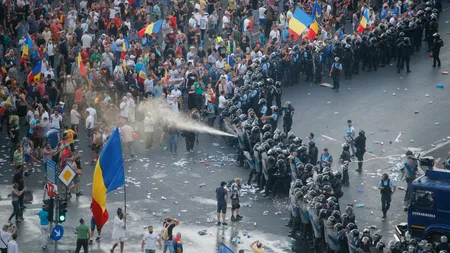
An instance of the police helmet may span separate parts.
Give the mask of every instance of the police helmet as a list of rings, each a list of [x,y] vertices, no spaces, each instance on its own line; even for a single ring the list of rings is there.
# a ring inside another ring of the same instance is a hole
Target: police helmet
[[[440,34],[439,33],[435,33],[434,32],[433,37],[438,38],[440,37]]]
[[[254,126],[251,130],[253,134],[259,133],[260,132],[260,128],[258,126]]]
[[[286,139],[286,133],[284,132],[280,132],[279,134],[281,139],[283,140]]]
[[[295,137],[293,140],[294,143],[298,145],[301,145],[302,143],[302,139],[299,137]]]
[[[258,103],[258,104],[262,105],[261,104],[263,105],[267,103],[266,99],[262,98],[261,98]]]
[[[347,214],[353,213],[353,207],[351,206],[347,206],[345,209]]]
[[[337,231],[341,231],[343,228],[343,227],[342,223],[337,223],[334,225],[334,229]]]
[[[359,231],[356,229],[352,229],[354,230],[351,230],[352,235],[355,237],[359,237]]]

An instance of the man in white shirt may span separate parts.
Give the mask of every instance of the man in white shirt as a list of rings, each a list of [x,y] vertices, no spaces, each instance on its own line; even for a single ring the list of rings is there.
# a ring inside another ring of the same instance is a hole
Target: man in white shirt
[[[271,32],[270,32],[269,36],[271,41],[273,41],[276,37],[276,43],[280,43],[281,42],[280,37],[280,31],[279,31],[277,26],[275,25]]]
[[[3,253],[7,253],[8,243],[11,239],[11,233],[8,232],[8,231],[10,228],[10,226],[6,225],[5,224],[0,232],[0,239],[1,237],[0,244],[0,252]]]
[[[90,104],[89,106],[86,110],[87,114],[84,116],[86,117],[90,115],[92,115],[92,118],[93,116],[95,121],[97,118],[97,110],[95,110]]]
[[[120,117],[124,118],[124,119],[128,120],[129,115],[128,104],[128,100],[126,96],[124,96],[122,101],[119,107],[120,107]]]
[[[93,135],[95,124],[95,120],[93,115],[91,114],[89,114],[86,118],[85,124],[85,128],[87,132],[89,143],[90,147],[92,145]]]
[[[55,113],[50,116],[51,120],[52,127],[53,127],[59,130],[61,128],[62,124],[62,120],[63,120],[61,115],[60,115],[58,110],[55,110]]]
[[[265,26],[266,22],[266,20],[265,13],[267,9],[266,9],[263,4],[258,10],[259,12],[259,25],[261,26]]]
[[[7,253],[20,253],[17,242],[16,243],[17,235],[15,232],[11,237],[13,237],[11,238],[13,239],[8,242],[8,246]]]
[[[230,24],[230,20],[229,16],[232,15],[227,11],[225,11],[225,15],[223,16],[222,23],[222,29],[226,28],[226,25],[227,23]]]
[[[92,38],[90,35],[89,36],[86,30],[83,34],[83,36],[81,38],[82,44],[82,48],[91,48]]]
[[[148,226],[148,232],[144,234],[141,247],[141,250],[146,253],[155,253],[157,248],[157,243],[159,244],[159,248],[161,251],[162,247],[162,246],[160,238],[158,234],[157,233],[153,233],[153,228],[152,226]]]

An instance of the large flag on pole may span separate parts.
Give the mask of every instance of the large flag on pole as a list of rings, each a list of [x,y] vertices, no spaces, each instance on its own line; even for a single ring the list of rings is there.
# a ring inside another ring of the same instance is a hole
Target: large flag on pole
[[[109,139],[106,143],[101,153],[96,165],[93,178],[92,193],[92,211],[95,222],[99,230],[106,223],[109,217],[106,207],[106,194],[120,187],[125,184],[125,179],[121,143],[119,130],[117,127],[111,135]]]
[[[81,54],[79,52],[77,58],[77,63],[80,74],[84,76],[86,75],[86,70],[85,72],[84,64],[82,60]]]
[[[315,22],[311,24],[308,31],[307,36],[309,40],[313,40],[316,36],[317,35],[319,30],[319,26],[317,21],[313,21]]]
[[[289,21],[289,25],[290,35],[294,35],[294,38],[297,39],[307,28],[312,22],[310,16],[301,9],[300,8],[296,8],[293,15],[292,16]]]
[[[366,10],[364,10],[360,23],[357,30],[358,30],[359,33],[361,33],[366,29],[368,21],[369,21],[369,12],[366,8]]]
[[[234,253],[231,249],[226,246],[225,244],[221,243],[221,244],[218,249],[217,253]]]
[[[164,20],[159,20],[154,23],[152,23],[142,29],[138,32],[138,37],[143,37],[145,33],[146,34],[150,35],[153,33],[158,33],[161,29],[163,21]]]
[[[129,43],[128,42],[127,38],[124,38],[124,42],[122,43],[122,47],[121,58],[119,59],[124,59],[125,56],[130,47]]]

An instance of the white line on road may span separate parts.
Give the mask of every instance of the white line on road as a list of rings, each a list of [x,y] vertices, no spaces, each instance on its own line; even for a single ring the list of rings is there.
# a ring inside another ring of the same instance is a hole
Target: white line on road
[[[400,139],[398,139],[402,136],[403,132],[400,132],[396,139],[395,138],[395,142],[400,142]]]

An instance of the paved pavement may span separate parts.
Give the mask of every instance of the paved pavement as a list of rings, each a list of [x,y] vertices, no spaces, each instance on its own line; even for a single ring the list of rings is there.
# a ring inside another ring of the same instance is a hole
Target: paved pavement
[[[347,119],[352,119],[357,130],[364,129],[367,134],[367,151],[363,172],[355,172],[356,162],[350,165],[350,186],[345,189],[341,203],[365,204],[363,208],[355,208],[358,226],[362,228],[372,225],[377,227],[371,231],[383,234],[385,243],[391,239],[394,225],[407,219],[401,208],[404,192],[400,190],[394,194],[391,209],[386,220],[382,220],[378,192],[375,188],[382,173],[387,172],[396,180],[402,178],[394,168],[407,149],[424,152],[439,158],[446,159],[449,148],[448,126],[450,118],[446,117],[450,101],[448,76],[441,75],[441,71],[448,71],[450,54],[447,50],[442,50],[442,69],[432,69],[429,54],[422,50],[413,56],[411,63],[412,74],[397,74],[394,66],[380,68],[378,72],[362,73],[351,81],[342,80],[340,92],[304,82],[284,90],[283,101],[290,100],[296,109],[294,119],[294,133],[305,138],[311,132],[315,132],[318,149],[328,148],[335,157],[339,156]],[[127,224],[127,237],[126,252],[139,252],[140,239],[146,225],[158,227],[165,215],[175,216],[183,222],[175,230],[182,232],[187,252],[213,252],[221,241],[234,249],[248,249],[249,242],[255,239],[265,242],[272,252],[279,252],[290,243],[283,219],[288,217],[286,199],[259,199],[258,203],[249,199],[256,196],[249,192],[243,199],[242,213],[245,217],[243,221],[231,224],[225,229],[219,229],[207,220],[214,220],[215,212],[214,190],[222,180],[230,180],[236,177],[246,178],[247,171],[234,165],[232,161],[235,152],[225,145],[223,139],[201,134],[200,145],[195,149],[198,153],[184,156],[184,139],[180,138],[180,151],[176,157],[159,147],[146,154],[142,141],[136,142],[138,161],[125,163],[127,180],[127,210],[130,214]],[[58,252],[74,252],[76,236],[74,230],[80,217],[90,218],[89,207],[93,166],[87,163],[90,158],[84,133],[81,133],[79,148],[84,151],[82,159],[85,173],[80,180],[85,196],[70,199],[64,238],[58,244]],[[26,220],[19,225],[19,244],[22,252],[42,252],[37,246],[39,233],[38,218],[33,213],[39,210],[42,197],[42,186],[39,181],[43,179],[43,167],[36,166],[36,172],[27,179],[26,184],[33,199],[25,213]],[[12,209],[7,197],[13,172],[7,162],[0,160],[1,171],[0,204],[0,219],[6,221]],[[91,252],[107,252],[111,246],[111,223],[106,223],[101,243],[96,243],[90,248]],[[123,206],[124,196],[122,188],[108,195],[108,209],[113,217],[117,207]],[[440,28],[444,41],[448,40],[449,27],[442,18]],[[1,138],[0,159],[5,159],[8,152],[8,144]],[[231,238],[240,235],[243,244],[232,245]],[[197,231],[207,229],[207,234],[201,237]],[[55,252],[51,242],[46,252]],[[445,89],[435,88],[438,83],[444,83]],[[248,231],[251,238],[244,238],[243,231]],[[205,188],[198,186],[206,182]],[[398,182],[401,187],[405,182]],[[269,215],[262,215],[267,210]],[[281,215],[274,214],[281,210]]]

